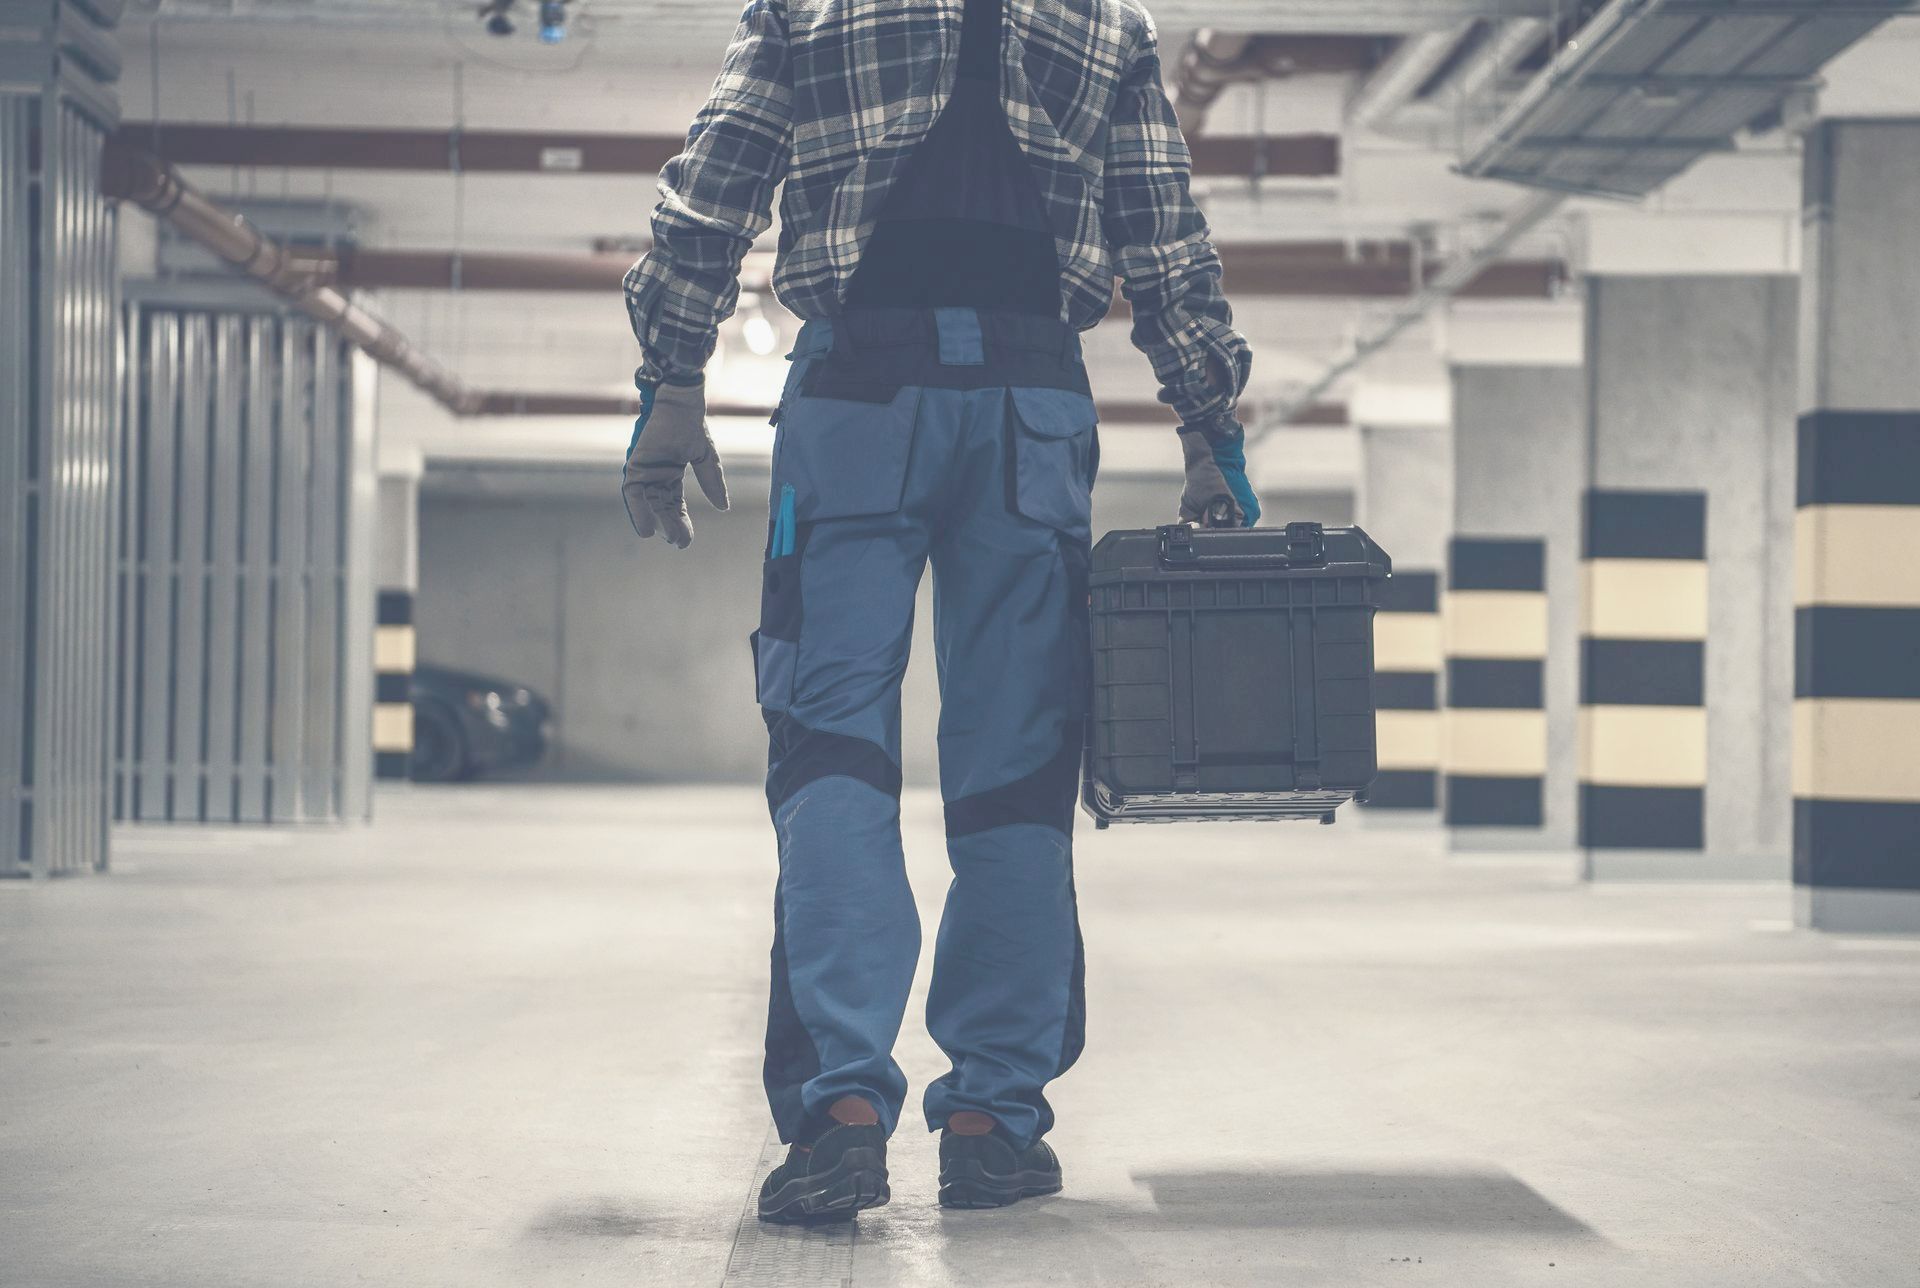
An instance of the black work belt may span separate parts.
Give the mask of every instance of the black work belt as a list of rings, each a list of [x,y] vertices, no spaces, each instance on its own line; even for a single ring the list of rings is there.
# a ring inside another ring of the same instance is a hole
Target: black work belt
[[[794,360],[819,359],[805,374],[800,391],[807,396],[879,403],[891,402],[901,388],[918,387],[963,390],[999,387],[1060,389],[1092,396],[1078,331],[1062,322],[1044,317],[969,309],[882,309],[851,312],[830,321],[807,322],[791,356]]]

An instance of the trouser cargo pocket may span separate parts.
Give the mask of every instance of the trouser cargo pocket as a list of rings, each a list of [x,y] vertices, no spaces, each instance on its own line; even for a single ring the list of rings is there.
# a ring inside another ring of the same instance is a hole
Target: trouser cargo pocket
[[[1009,418],[1009,505],[1017,513],[1083,542],[1090,539],[1092,490],[1097,469],[1098,453],[1095,404],[1089,397],[1069,391],[1021,387],[1009,391],[1013,414]]]
[[[911,387],[900,389],[888,403],[870,403],[815,397],[793,389],[783,401],[774,456],[768,544],[763,572],[760,627],[753,637],[758,701],[770,712],[788,712],[794,702],[805,636],[805,560],[809,540],[820,524],[891,515],[901,509],[922,391]]]

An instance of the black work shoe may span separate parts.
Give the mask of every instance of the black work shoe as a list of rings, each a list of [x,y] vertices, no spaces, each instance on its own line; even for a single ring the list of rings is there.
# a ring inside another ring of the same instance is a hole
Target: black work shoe
[[[890,1198],[885,1132],[880,1126],[834,1124],[810,1142],[792,1144],[785,1161],[770,1174],[763,1185],[758,1206],[759,1219],[772,1223],[795,1224],[850,1220],[858,1211],[886,1204]]]
[[[1058,1157],[1044,1141],[1037,1141],[1023,1151],[1017,1149],[1012,1139],[998,1126],[988,1135],[962,1135],[949,1130],[943,1133],[940,1145],[939,1203],[945,1208],[978,1209],[1004,1207],[1022,1199],[1058,1193],[1062,1187],[1062,1173]]]

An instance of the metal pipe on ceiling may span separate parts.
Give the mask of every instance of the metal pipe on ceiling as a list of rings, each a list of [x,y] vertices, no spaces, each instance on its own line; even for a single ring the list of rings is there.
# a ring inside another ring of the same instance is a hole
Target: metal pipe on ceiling
[[[1567,198],[1564,193],[1544,192],[1530,194],[1508,215],[1495,235],[1475,252],[1448,265],[1422,291],[1354,345],[1349,353],[1328,367],[1319,377],[1282,404],[1271,419],[1248,437],[1254,443],[1288,423],[1303,409],[1316,404],[1346,375],[1359,367],[1441,304],[1461,294],[1490,266],[1499,260],[1516,241],[1558,211]]]
[[[1464,104],[1484,101],[1517,64],[1549,38],[1552,29],[1548,23],[1533,19],[1520,19],[1503,24],[1492,33],[1482,46],[1463,62],[1446,84],[1439,87],[1433,98],[1448,97]]]
[[[1175,111],[1183,130],[1190,138],[1199,134],[1211,109],[1226,88],[1233,84],[1258,82],[1309,74],[1344,74],[1370,72],[1380,61],[1385,42],[1376,37],[1348,35],[1258,35],[1207,29],[1198,33],[1181,54],[1174,77]]]
[[[1390,117],[1408,102],[1455,50],[1471,28],[1471,22],[1441,30],[1408,36],[1360,88],[1348,105],[1348,119],[1355,127],[1369,128]]]
[[[401,333],[324,282],[325,267],[265,237],[239,216],[224,210],[185,183],[172,168],[154,157],[111,141],[102,152],[100,183],[104,195],[138,204],[317,321],[334,328],[348,340],[458,414],[464,414],[473,395],[452,374],[412,347]]]
[[[1243,77],[1243,59],[1253,40],[1252,34],[1205,29],[1197,33],[1179,58],[1175,74],[1174,103],[1176,116],[1184,133],[1190,136],[1199,134],[1205,117],[1226,86]]]

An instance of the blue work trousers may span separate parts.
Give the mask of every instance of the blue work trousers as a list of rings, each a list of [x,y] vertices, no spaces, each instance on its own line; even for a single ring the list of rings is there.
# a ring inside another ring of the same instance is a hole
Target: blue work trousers
[[[1043,1088],[1074,1062],[1084,1042],[1083,966],[1070,844],[1087,698],[1086,604],[1091,492],[1097,467],[1096,416],[1076,335],[1052,321],[964,310],[898,311],[807,324],[795,351],[776,442],[761,625],[754,639],[757,691],[772,736],[767,794],[780,848],[765,1085],[782,1140],[803,1139],[842,1096],[868,1099],[889,1132],[898,1124],[908,1085],[892,1055],[919,956],[920,928],[900,842],[900,695],[922,570],[932,564],[941,709],[939,751],[951,880],[938,937],[926,1022],[952,1067],[926,1090],[924,1114],[936,1131],[958,1110],[985,1111],[1022,1142],[1038,1138],[1053,1124]]]

